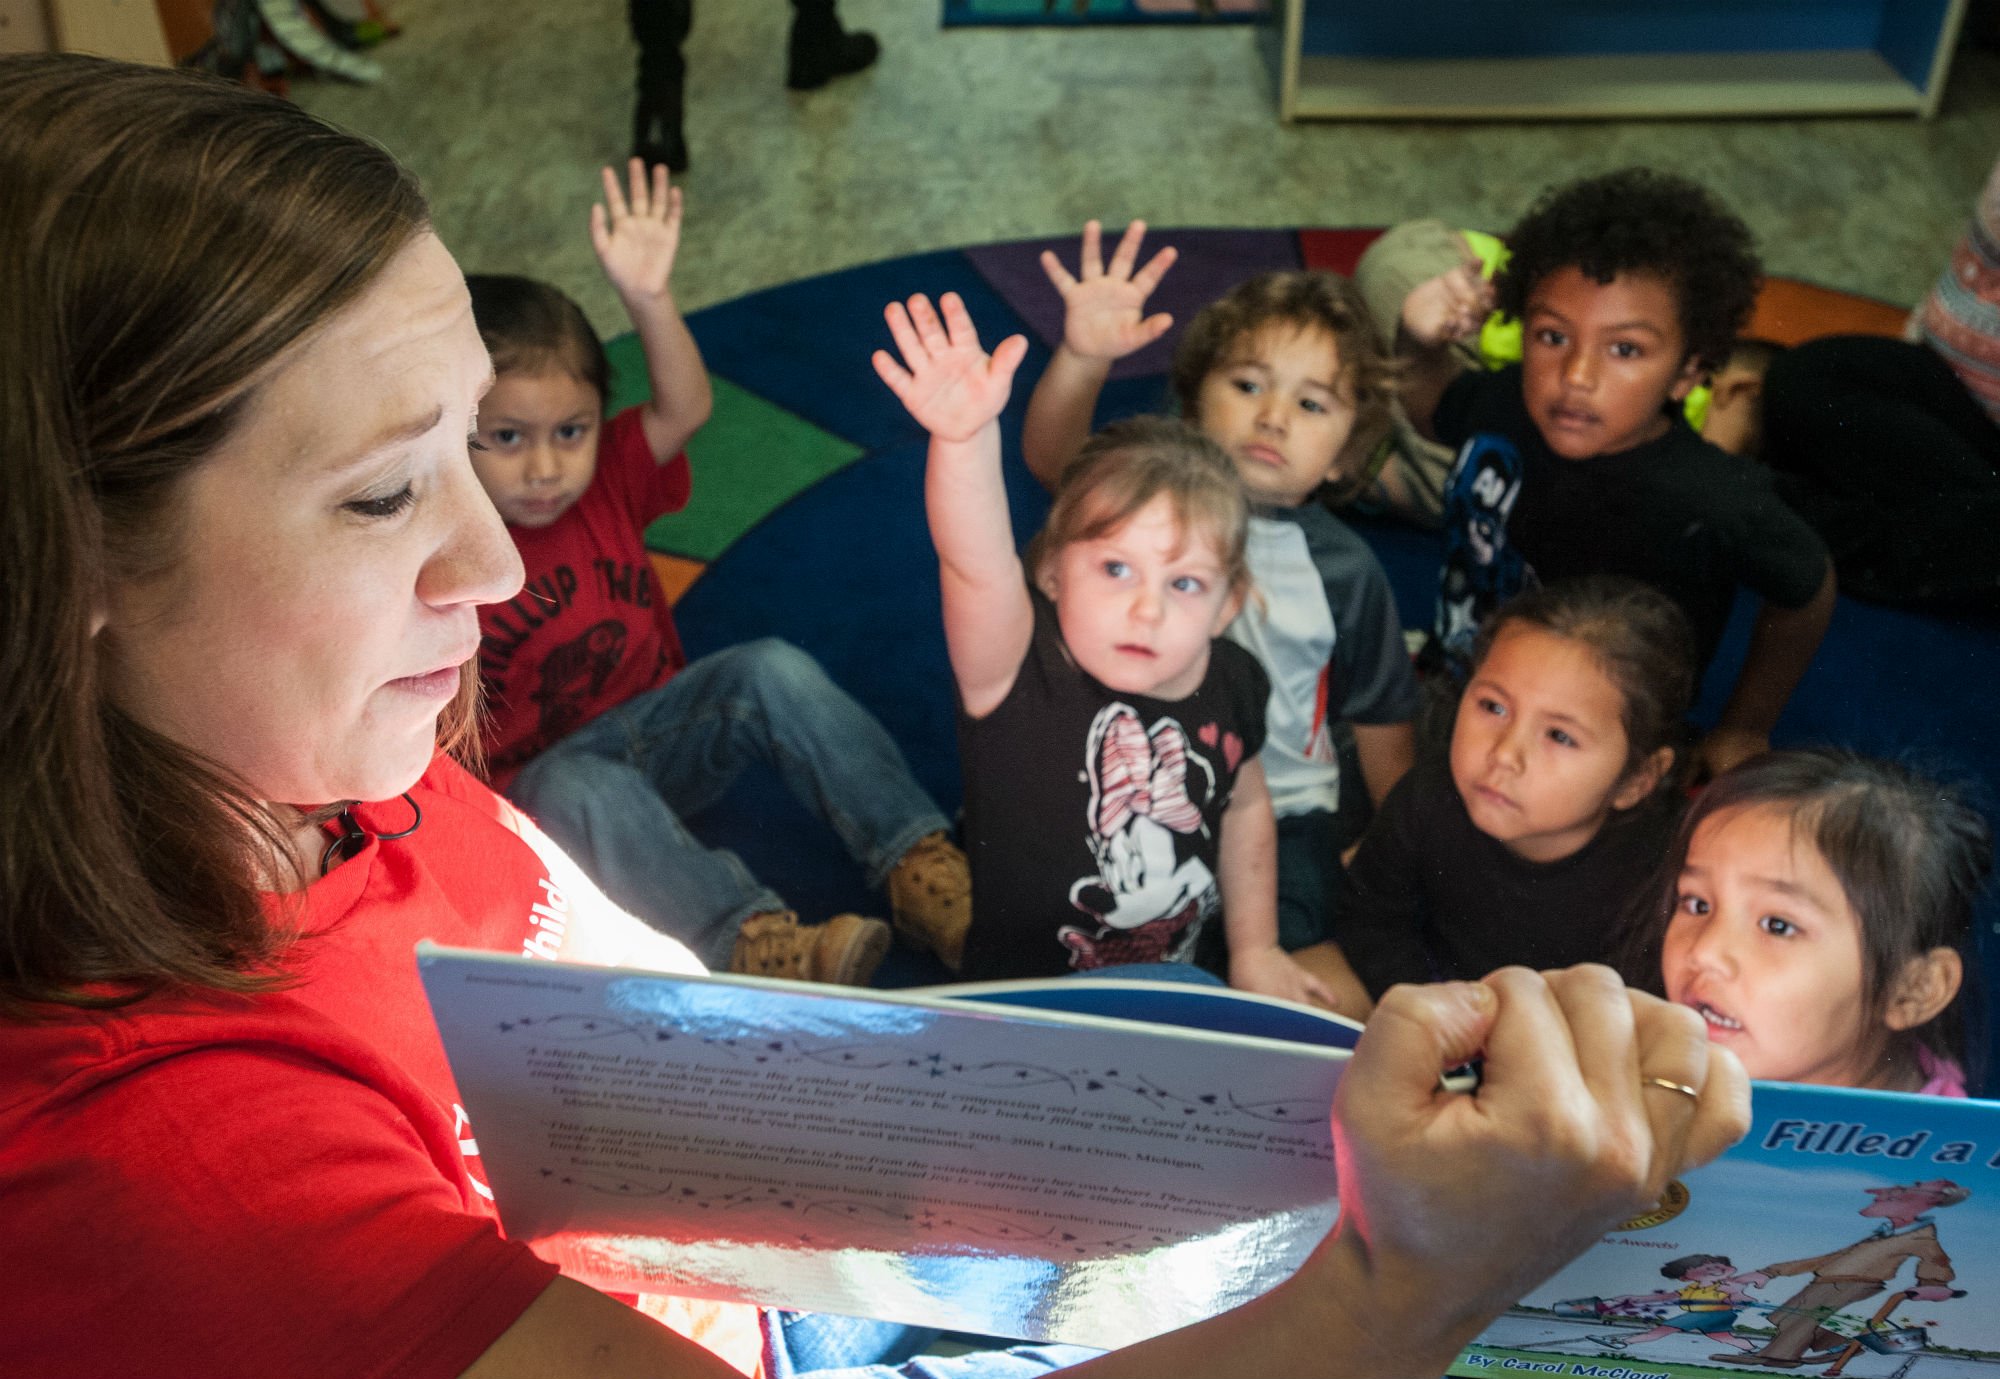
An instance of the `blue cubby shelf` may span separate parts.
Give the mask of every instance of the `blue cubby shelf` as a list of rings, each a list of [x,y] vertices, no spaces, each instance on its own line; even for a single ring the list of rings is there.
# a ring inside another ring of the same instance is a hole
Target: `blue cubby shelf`
[[[1263,38],[1284,118],[1604,118],[1881,113],[1935,114],[1966,0],[1400,0],[1392,6],[1363,0],[1277,0]]]

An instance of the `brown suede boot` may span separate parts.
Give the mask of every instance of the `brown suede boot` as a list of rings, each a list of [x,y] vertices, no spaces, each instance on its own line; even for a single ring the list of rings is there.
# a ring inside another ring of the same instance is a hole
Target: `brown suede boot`
[[[924,836],[906,852],[888,875],[887,888],[895,931],[915,948],[934,952],[951,972],[960,971],[971,918],[971,884],[966,855],[941,832]]]
[[[803,926],[791,911],[753,915],[742,924],[728,967],[731,973],[821,983],[860,986],[868,984],[892,942],[889,926],[881,921],[852,914],[839,914],[819,925]]]

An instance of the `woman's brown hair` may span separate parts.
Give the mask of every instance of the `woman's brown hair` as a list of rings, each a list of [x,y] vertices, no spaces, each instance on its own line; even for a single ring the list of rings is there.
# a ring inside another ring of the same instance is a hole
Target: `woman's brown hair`
[[[0,518],[0,736],[15,763],[0,778],[0,1015],[31,1016],[38,1003],[112,1004],[174,984],[246,991],[281,979],[275,964],[290,935],[263,908],[258,885],[284,875],[283,824],[222,771],[124,714],[108,697],[93,637],[112,584],[157,576],[178,561],[176,508],[187,477],[233,432],[261,380],[294,345],[362,294],[392,258],[428,225],[417,184],[382,148],[331,128],[283,101],[214,79],[69,55],[0,58],[0,463],[6,474]],[[477,683],[469,682],[440,730],[454,740],[471,727]]]

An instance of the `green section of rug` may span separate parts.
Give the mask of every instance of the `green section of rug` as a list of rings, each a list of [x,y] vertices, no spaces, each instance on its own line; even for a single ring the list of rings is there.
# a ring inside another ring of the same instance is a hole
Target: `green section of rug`
[[[860,448],[722,378],[713,376],[714,406],[712,416],[686,447],[693,476],[692,497],[684,510],[661,517],[646,530],[648,549],[703,562],[713,561],[750,528],[800,492],[862,456]],[[637,337],[628,332],[607,344],[614,373],[611,411],[634,405],[650,396]]]

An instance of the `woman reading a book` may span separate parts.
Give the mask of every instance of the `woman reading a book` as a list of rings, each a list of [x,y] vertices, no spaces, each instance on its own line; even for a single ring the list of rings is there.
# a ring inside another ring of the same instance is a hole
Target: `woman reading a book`
[[[0,1296],[0,1375],[727,1375],[730,1361],[785,1372],[782,1337],[745,1308],[657,1304],[700,1344],[555,1271],[500,1233],[410,952],[418,937],[563,961],[685,965],[686,955],[620,912],[450,755],[471,727],[478,605],[514,594],[520,565],[469,464],[465,442],[490,373],[456,264],[431,232],[416,185],[383,151],[247,89],[78,57],[0,58],[0,590],[5,590],[0,856],[0,1256],[17,1264]],[[1487,1319],[1692,1163],[1716,1154],[1747,1124],[1747,1084],[1689,1013],[1624,991],[1603,968],[1389,992],[1342,1085],[1335,1113],[1345,1209],[1337,1228],[1294,1278],[1249,1306],[1087,1364],[1109,1373],[1410,1373],[1441,1368]],[[1030,1350],[941,1361],[966,1376],[1038,1372],[1056,1361]],[[1439,1069],[1483,1049],[1486,1081],[1474,1096],[1439,1092]]]

